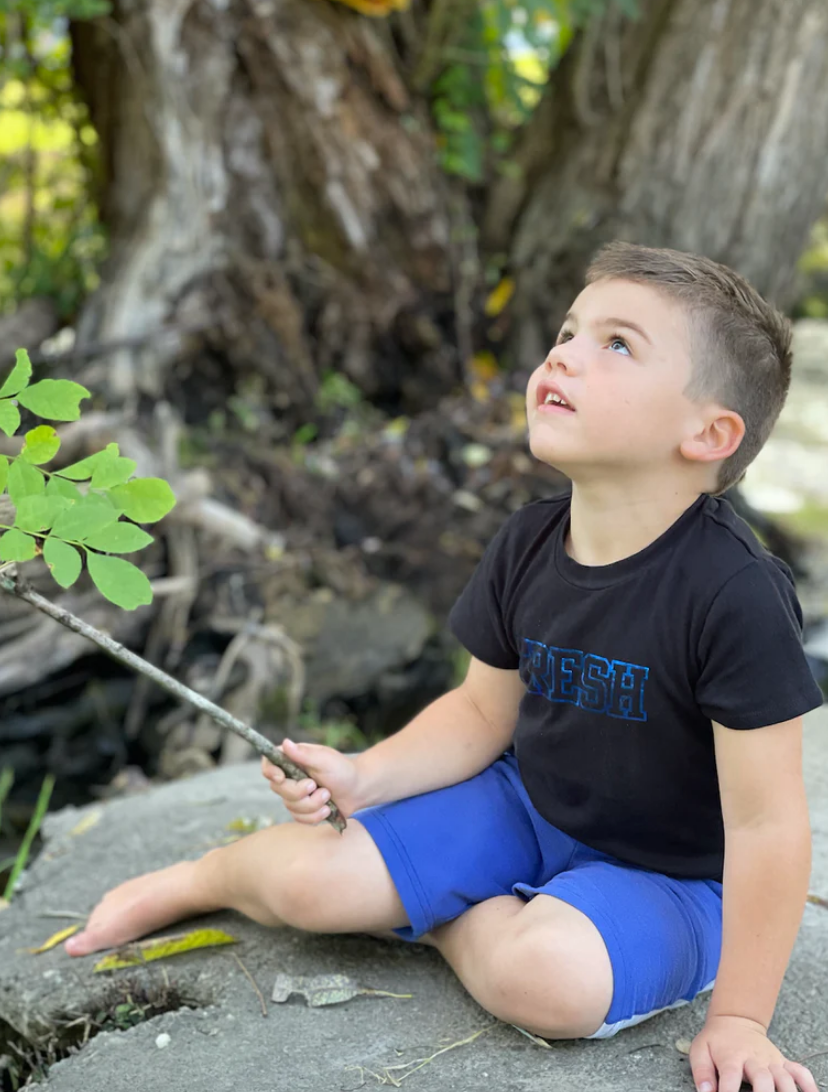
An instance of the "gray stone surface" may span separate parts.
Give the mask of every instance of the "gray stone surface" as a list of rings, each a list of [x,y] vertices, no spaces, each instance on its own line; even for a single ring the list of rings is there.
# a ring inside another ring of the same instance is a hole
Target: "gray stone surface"
[[[486,1014],[468,997],[434,952],[420,947],[356,937],[312,937],[292,930],[268,931],[227,913],[200,920],[225,928],[240,939],[237,946],[193,954],[110,975],[92,975],[95,957],[71,961],[60,948],[36,957],[21,950],[41,942],[65,922],[41,915],[48,911],[87,912],[103,891],[129,876],[199,853],[227,836],[227,822],[240,816],[283,815],[253,764],[210,773],[107,804],[101,820],[81,835],[69,833],[94,808],[64,811],[48,820],[46,847],[10,908],[0,913],[0,1019],[30,1040],[53,1025],[112,1006],[115,993],[175,990],[195,1007],[164,1013],[125,1031],[102,1032],[54,1066],[42,1087],[48,1092],[222,1092],[241,1088],[247,1092],[334,1092],[379,1087],[384,1068],[429,1056],[491,1023]],[[410,1092],[547,1089],[586,1092],[679,1092],[693,1089],[687,1058],[674,1047],[677,1038],[691,1039],[703,1024],[707,998],[624,1031],[611,1040],[560,1042],[545,1051],[508,1026],[495,1024],[474,1042],[442,1054],[404,1080]],[[809,903],[771,1030],[774,1041],[794,1059],[828,1050],[828,993],[823,985],[828,958],[828,909]],[[338,1006],[310,1010],[299,998],[278,1006],[268,1001],[268,1018],[236,957],[242,961],[268,999],[276,974],[346,973],[365,986],[413,995],[410,1000],[362,997]],[[828,708],[807,717],[805,758],[815,844],[811,890],[828,899]],[[808,1062],[821,1086],[828,1089],[828,1054]]]

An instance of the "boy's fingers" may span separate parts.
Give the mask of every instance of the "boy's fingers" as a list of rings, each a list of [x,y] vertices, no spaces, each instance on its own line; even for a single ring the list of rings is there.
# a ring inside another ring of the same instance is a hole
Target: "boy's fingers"
[[[292,803],[290,810],[295,814],[309,815],[314,813],[327,804],[330,798],[330,793],[324,789],[319,789],[310,795],[296,801]]]
[[[286,779],[277,786],[280,795],[288,802],[295,802],[300,801],[307,797],[316,790],[317,786],[314,782],[307,779],[297,782],[290,779]]]
[[[294,817],[297,822],[308,825],[315,825],[325,820],[330,815],[330,808],[326,806],[309,815],[303,814],[294,814]]]

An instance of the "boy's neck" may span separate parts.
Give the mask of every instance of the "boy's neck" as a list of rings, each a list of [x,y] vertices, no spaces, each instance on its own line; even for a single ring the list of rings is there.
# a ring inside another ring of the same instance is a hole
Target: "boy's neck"
[[[618,483],[579,485],[573,482],[569,533],[565,545],[566,552],[577,562],[586,566],[608,565],[640,552],[666,531],[699,496],[701,491],[678,488],[674,483],[660,488],[649,482],[645,490],[619,487]]]

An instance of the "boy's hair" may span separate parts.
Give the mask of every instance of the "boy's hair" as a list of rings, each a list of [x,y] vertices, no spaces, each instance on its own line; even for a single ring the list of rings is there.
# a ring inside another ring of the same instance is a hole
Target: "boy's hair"
[[[743,480],[746,470],[764,445],[784,405],[790,383],[792,326],[787,318],[765,301],[742,276],[725,266],[702,256],[664,248],[649,248],[615,240],[602,248],[593,259],[586,273],[586,284],[610,277],[651,285],[685,307],[689,318],[692,375],[684,393],[691,401],[713,400],[742,416],[746,432],[737,450],[720,464],[717,485],[710,493],[717,495]]]

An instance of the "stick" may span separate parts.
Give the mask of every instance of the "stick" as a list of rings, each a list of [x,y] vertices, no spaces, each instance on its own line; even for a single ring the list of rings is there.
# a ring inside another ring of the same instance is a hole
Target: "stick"
[[[288,778],[298,780],[306,778],[308,774],[284,755],[271,741],[195,691],[184,685],[108,636],[66,610],[55,605],[24,583],[6,567],[0,567],[0,589],[28,603],[66,627],[90,640],[110,656],[131,669],[147,677],[177,698],[192,705],[209,716],[219,724],[239,735],[272,763],[282,769]],[[345,829],[346,822],[333,800],[328,800],[330,814],[326,820],[340,833]]]

